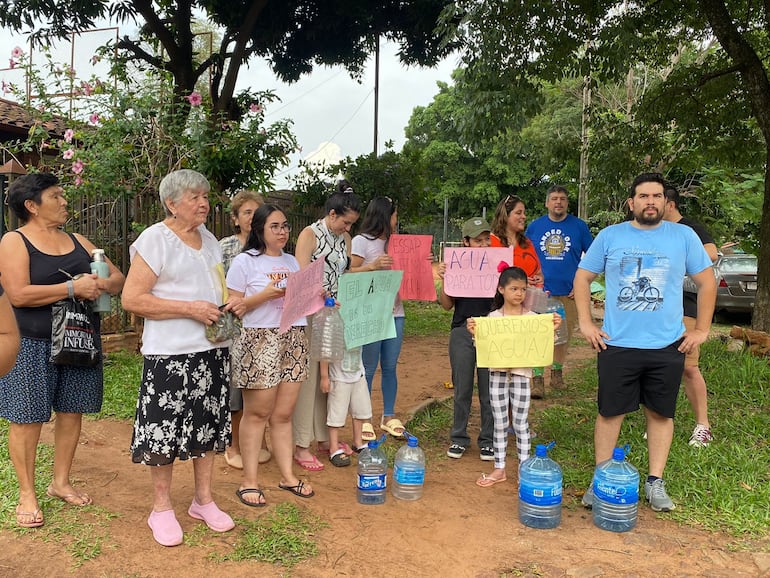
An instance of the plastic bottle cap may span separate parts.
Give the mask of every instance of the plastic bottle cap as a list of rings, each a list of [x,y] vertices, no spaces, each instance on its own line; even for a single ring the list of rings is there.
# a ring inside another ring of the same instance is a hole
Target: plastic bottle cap
[[[414,436],[409,436],[407,440],[407,445],[410,447],[417,447],[418,445],[418,440],[419,439]]]
[[[335,305],[335,299],[332,297],[326,297],[325,300],[324,305],[327,307],[334,307]]]
[[[536,454],[534,454],[538,457],[546,457],[547,455],[547,448],[546,446],[542,444],[538,444],[536,447]]]
[[[621,448],[614,448],[612,458],[613,460],[624,461],[625,459],[625,451]]]

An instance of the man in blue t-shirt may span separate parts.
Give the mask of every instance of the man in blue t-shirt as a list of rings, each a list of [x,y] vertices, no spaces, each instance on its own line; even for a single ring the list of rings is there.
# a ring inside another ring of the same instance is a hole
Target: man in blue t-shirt
[[[564,186],[554,185],[548,190],[545,203],[547,214],[533,221],[526,230],[525,234],[537,251],[544,278],[544,289],[564,305],[566,327],[570,338],[577,320],[577,313],[574,302],[573,287],[573,280],[583,253],[588,250],[592,242],[592,236],[586,223],[580,219],[568,213],[569,205],[568,191]],[[551,371],[550,385],[554,388],[560,388],[564,386],[562,371],[569,344],[569,338],[567,343],[554,347],[554,361]],[[544,392],[543,374],[541,368],[535,368],[531,389],[533,398],[541,397]]]
[[[611,458],[625,414],[638,410],[640,404],[644,405],[648,448],[648,476],[645,483],[645,496],[654,511],[669,511],[676,507],[666,492],[663,476],[673,436],[675,407],[684,367],[684,356],[707,339],[715,302],[716,286],[710,259],[697,235],[687,226],[664,221],[666,180],[658,173],[646,173],[636,177],[631,187],[628,207],[633,216],[631,221],[608,227],[601,231],[581,261],[574,280],[575,297],[581,332],[597,352],[598,388],[598,411],[594,434],[596,464]],[[605,274],[606,292],[604,325],[600,328],[593,323],[590,308],[590,284],[600,272]],[[698,289],[697,315],[694,328],[687,331],[683,322],[682,292],[685,275],[689,275]],[[593,488],[588,488],[582,500],[586,507],[593,506]]]

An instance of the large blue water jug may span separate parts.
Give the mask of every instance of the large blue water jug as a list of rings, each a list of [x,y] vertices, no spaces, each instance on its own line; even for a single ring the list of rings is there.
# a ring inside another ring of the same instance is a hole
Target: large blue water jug
[[[625,452],[623,448],[615,448],[611,459],[604,461],[596,466],[593,481],[593,489],[594,497],[592,510],[594,525],[606,530],[616,532],[625,532],[634,528],[637,522],[640,478],[638,471],[634,466],[625,460]]]
[[[554,528],[560,524],[561,516],[563,478],[561,467],[547,455],[547,450],[553,446],[553,441],[549,446],[543,445],[537,445],[535,455],[526,460],[521,464],[519,474],[519,518],[521,523],[528,527],[544,529]]]
[[[422,496],[425,476],[425,454],[418,444],[418,439],[410,434],[407,439],[407,444],[402,446],[395,455],[392,484],[392,490],[393,496],[399,499],[409,501],[418,499]]]

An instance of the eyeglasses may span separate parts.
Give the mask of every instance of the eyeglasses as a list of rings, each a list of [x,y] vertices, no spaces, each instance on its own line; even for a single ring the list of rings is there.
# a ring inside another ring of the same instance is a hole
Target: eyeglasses
[[[269,229],[275,234],[278,234],[279,232],[286,231],[287,233],[291,231],[291,225],[288,223],[281,224],[273,224],[269,225]]]

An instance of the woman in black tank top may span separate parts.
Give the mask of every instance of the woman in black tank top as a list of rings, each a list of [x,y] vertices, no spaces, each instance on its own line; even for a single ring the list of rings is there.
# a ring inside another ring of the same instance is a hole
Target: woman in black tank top
[[[125,276],[108,260],[110,276],[102,280],[90,272],[90,255],[95,246],[82,235],[65,233],[61,228],[68,218],[67,201],[55,175],[37,172],[15,180],[8,191],[9,207],[23,224],[18,230],[6,234],[0,242],[0,270],[5,290],[14,310],[21,337],[18,356],[12,370],[0,380],[0,416],[10,421],[8,446],[19,483],[19,501],[16,510],[16,524],[29,529],[43,525],[44,521],[35,492],[35,467],[36,447],[43,423],[49,422],[52,410],[57,414],[54,427],[56,453],[52,483],[48,486],[47,494],[75,506],[84,506],[93,502],[89,495],[74,488],[70,481],[70,469],[79,438],[83,413],[98,412],[101,408],[103,380],[101,363],[94,369],[50,364],[51,304],[67,297],[94,301],[103,291],[116,295],[122,288]],[[101,341],[97,333],[97,345]]]

